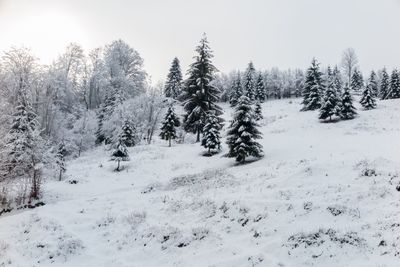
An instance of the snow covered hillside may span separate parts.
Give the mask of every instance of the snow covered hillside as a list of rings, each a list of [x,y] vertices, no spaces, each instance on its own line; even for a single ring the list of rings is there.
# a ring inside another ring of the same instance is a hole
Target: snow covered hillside
[[[158,140],[152,145],[129,148],[131,161],[123,163],[125,170],[119,173],[113,171],[116,163],[109,161],[109,151],[99,148],[68,164],[66,180],[61,182],[49,181],[44,184],[44,206],[29,210],[11,212],[0,216],[0,266],[76,266],[89,267],[112,266],[304,266],[400,266],[400,105],[398,100],[379,101],[377,109],[368,111],[358,110],[359,116],[353,120],[334,123],[319,123],[316,112],[300,112],[300,100],[277,100],[263,104],[264,117],[261,129],[264,137],[260,141],[264,148],[265,158],[239,167],[234,159],[221,157],[227,150],[225,143],[221,153],[212,157],[200,156],[205,150],[198,144],[176,144],[169,148],[167,142]],[[224,105],[226,121],[230,119],[232,111]]]

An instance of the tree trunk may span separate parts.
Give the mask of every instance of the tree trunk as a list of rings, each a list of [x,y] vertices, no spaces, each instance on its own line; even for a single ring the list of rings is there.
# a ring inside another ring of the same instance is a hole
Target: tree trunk
[[[200,142],[200,128],[201,127],[197,126],[197,135],[196,142]]]
[[[120,171],[120,160],[116,161],[118,162],[118,165],[116,170],[119,171]]]
[[[171,137],[169,137],[169,147],[171,147]]]

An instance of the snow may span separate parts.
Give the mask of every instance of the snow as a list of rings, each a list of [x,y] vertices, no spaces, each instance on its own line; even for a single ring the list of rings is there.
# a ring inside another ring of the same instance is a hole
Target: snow
[[[359,115],[353,120],[330,123],[319,123],[318,112],[299,112],[301,100],[279,100],[266,102],[262,107],[264,119],[260,121],[263,138],[259,140],[264,149],[264,159],[237,166],[234,159],[222,157],[227,151],[224,137],[221,153],[212,157],[201,156],[205,149],[198,144],[175,144],[170,149],[163,140],[157,140],[155,144],[129,148],[130,162],[122,162],[123,172],[114,172],[117,163],[109,161],[109,152],[100,147],[67,164],[66,180],[61,182],[50,180],[44,186],[44,206],[33,209],[9,213],[0,217],[0,266],[74,266],[79,267],[124,266],[398,266],[400,259],[400,193],[395,189],[400,183],[400,142],[399,133],[400,107],[397,100],[379,101],[376,110],[363,111],[356,103]],[[232,110],[224,105],[224,119],[231,120]],[[226,125],[221,136],[226,137]]]

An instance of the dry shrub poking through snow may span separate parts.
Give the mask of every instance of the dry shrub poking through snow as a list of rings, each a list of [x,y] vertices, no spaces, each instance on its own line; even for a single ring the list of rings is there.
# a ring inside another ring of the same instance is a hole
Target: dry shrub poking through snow
[[[125,215],[124,220],[132,229],[136,229],[138,225],[142,224],[146,219],[147,215],[146,212],[130,212],[126,217]]]

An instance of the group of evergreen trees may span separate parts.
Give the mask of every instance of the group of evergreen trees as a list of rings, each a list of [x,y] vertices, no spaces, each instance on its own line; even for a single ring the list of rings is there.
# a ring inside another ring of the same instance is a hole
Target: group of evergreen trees
[[[165,88],[165,95],[172,98],[179,99],[182,103],[184,109],[183,124],[183,129],[196,135],[196,141],[201,143],[202,146],[207,149],[206,155],[210,156],[221,150],[221,136],[220,131],[223,127],[222,110],[217,104],[219,100],[220,90],[212,84],[216,70],[211,61],[213,55],[206,38],[204,35],[196,49],[197,54],[195,58],[195,62],[191,64],[188,73],[188,78],[183,82],[178,81],[182,86],[180,93],[176,95],[170,92],[176,92],[174,84],[177,84],[177,79],[171,77],[183,77],[175,73],[180,73],[180,69],[174,62],[167,78],[168,82]],[[258,102],[254,111],[252,105],[255,100],[261,101],[265,100],[265,91],[263,85],[262,79],[255,80],[255,69],[251,62],[247,69],[243,87],[242,88],[240,77],[234,82],[235,89],[230,100],[232,106],[236,106],[236,111],[228,132],[228,139],[227,143],[229,147],[228,157],[235,157],[237,161],[243,163],[248,156],[262,157],[262,146],[255,141],[262,137],[257,128],[256,120],[262,119],[262,113],[261,106]],[[170,147],[171,145],[171,140],[176,138],[176,127],[181,125],[172,105],[168,109],[161,127],[161,138],[168,141]]]
[[[340,73],[340,72],[336,66],[333,72],[329,66],[325,75],[320,70],[319,64],[316,59],[313,59],[310,66],[307,71],[303,94],[302,111],[315,110],[319,109],[319,119],[331,121],[335,118],[339,118],[347,120],[352,119],[356,116],[356,109],[353,104],[351,89],[356,92],[362,89],[362,95],[360,103],[365,109],[372,109],[376,107],[376,103],[375,99],[378,94],[378,85],[375,72],[372,71],[365,87],[364,87],[361,73],[356,69],[351,77],[351,87],[349,87],[348,83],[343,86]]]
[[[254,66],[252,62],[250,62],[244,74],[243,79],[238,71],[237,76],[233,81],[231,87],[229,98],[229,102],[232,107],[235,107],[238,102],[239,98],[244,95],[248,97],[250,101],[264,102],[267,97],[266,87],[265,86],[263,77],[260,72],[257,76]]]

